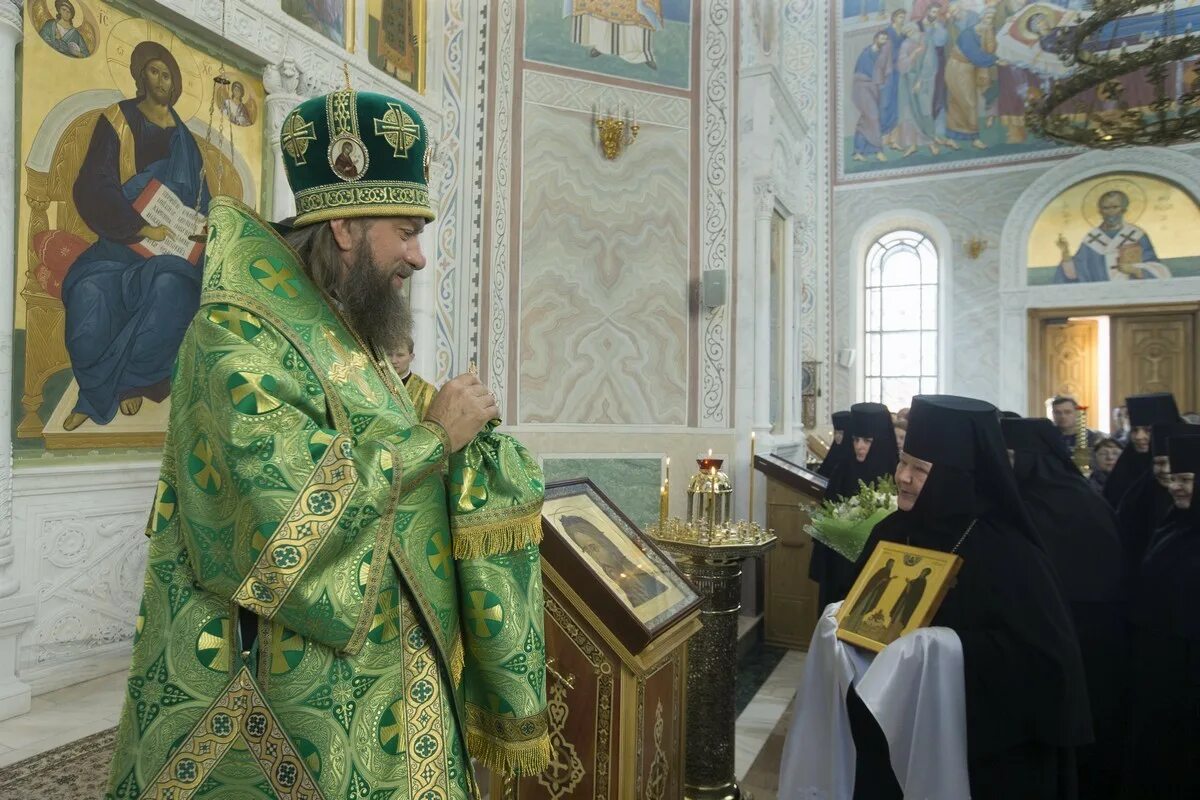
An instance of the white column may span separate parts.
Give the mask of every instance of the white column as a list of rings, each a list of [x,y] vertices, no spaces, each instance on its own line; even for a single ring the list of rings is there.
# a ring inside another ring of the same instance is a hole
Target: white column
[[[15,79],[0,79],[0,720],[23,713],[30,709],[31,688],[17,678],[17,638],[33,619],[35,608],[34,595],[21,592],[20,573],[16,564],[12,525],[12,426],[11,389],[13,380],[12,359],[12,343],[14,326],[16,197],[14,190],[17,168]],[[15,50],[22,37],[22,8],[9,0],[0,0],[0,75],[15,76]]]
[[[770,349],[770,335],[771,300],[770,293],[771,223],[775,200],[774,186],[768,181],[761,181],[754,184],[755,207],[754,290],[754,383],[752,428],[761,434],[770,431],[771,371],[773,367]]]
[[[307,98],[299,94],[301,75],[299,68],[292,59],[285,59],[278,64],[270,65],[264,70],[263,81],[267,94],[265,102],[266,108],[266,132],[272,156],[271,169],[272,184],[269,203],[263,211],[264,215],[275,222],[296,215],[294,197],[287,181],[280,136],[283,122],[288,113]]]

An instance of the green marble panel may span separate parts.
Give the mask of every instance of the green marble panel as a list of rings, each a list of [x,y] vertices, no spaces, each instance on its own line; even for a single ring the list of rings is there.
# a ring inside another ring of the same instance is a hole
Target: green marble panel
[[[644,529],[658,520],[660,490],[662,478],[661,460],[657,458],[562,458],[548,457],[543,460],[543,468],[547,482],[587,477],[624,513],[640,528]]]

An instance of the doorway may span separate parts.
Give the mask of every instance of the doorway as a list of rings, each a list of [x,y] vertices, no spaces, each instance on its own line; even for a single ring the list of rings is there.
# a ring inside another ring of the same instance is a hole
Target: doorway
[[[1058,309],[1034,309],[1029,311],[1029,415],[1048,416],[1047,400],[1058,395],[1069,395],[1090,409],[1088,427],[1106,431],[1112,428],[1111,410],[1123,405],[1126,396],[1151,392],[1172,392],[1182,412],[1196,411],[1198,399],[1196,334],[1200,324],[1200,302],[1143,306],[1122,306]]]

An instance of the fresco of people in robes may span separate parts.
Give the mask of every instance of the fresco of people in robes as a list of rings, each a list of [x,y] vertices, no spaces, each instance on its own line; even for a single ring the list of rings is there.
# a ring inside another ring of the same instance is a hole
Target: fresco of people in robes
[[[524,54],[526,59],[582,71],[684,89],[689,88],[693,8],[693,0],[525,0]]]
[[[282,0],[282,9],[286,13],[335,43],[344,47],[348,47],[347,8],[347,0]]]
[[[1111,173],[1083,181],[1064,190],[1042,210],[1032,230],[1027,253],[1028,285],[1059,285],[1113,281],[1152,281],[1200,276],[1200,249],[1192,234],[1200,223],[1200,210],[1195,199],[1179,186],[1160,177],[1137,173]]]
[[[1062,146],[1029,132],[1024,118],[1027,103],[1044,96],[1054,81],[1069,74],[1061,59],[1060,29],[1075,25],[1092,13],[1092,0],[839,0],[831,5],[833,15],[840,153],[838,180],[852,181],[892,174],[909,174],[1055,156]],[[1117,92],[1084,92],[1079,101],[1097,113],[1149,107],[1156,94],[1145,70],[1117,77]],[[1095,37],[1093,50],[1103,51],[1161,33],[1165,24],[1162,14],[1146,12],[1122,21],[1116,29],[1105,29]],[[1200,4],[1178,4],[1174,26],[1200,28]],[[1181,73],[1167,92],[1173,95],[1186,91],[1187,78]]]
[[[262,135],[255,111],[263,98],[261,82],[187,46],[166,29],[99,2],[95,7],[95,51],[108,69],[87,68],[87,60],[65,60],[54,46],[27,45],[22,107],[23,163],[18,258],[17,357],[23,388],[17,436],[35,446],[74,448],[155,446],[165,431],[172,366],[184,332],[198,306],[204,254],[204,218],[214,193],[230,194],[252,205],[257,204]],[[28,26],[37,26],[36,14],[29,14]],[[226,73],[226,85],[212,80]]]
[[[367,37],[368,59],[372,65],[400,81],[420,94],[425,90],[426,29],[426,0],[369,0]]]

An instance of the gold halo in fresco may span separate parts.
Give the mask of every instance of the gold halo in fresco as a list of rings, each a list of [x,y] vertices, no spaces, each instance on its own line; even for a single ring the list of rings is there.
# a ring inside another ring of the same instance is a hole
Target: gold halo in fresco
[[[134,98],[137,94],[135,82],[130,72],[130,59],[135,47],[142,41],[153,41],[165,47],[175,58],[181,74],[182,92],[174,107],[175,111],[185,123],[197,114],[206,87],[195,58],[189,47],[168,30],[142,19],[130,18],[117,23],[109,33],[106,46],[106,60],[111,78],[126,98]]]
[[[1102,220],[1098,207],[1100,198],[1109,191],[1122,191],[1129,199],[1129,206],[1125,213],[1124,218],[1127,223],[1137,224],[1147,207],[1148,201],[1144,187],[1129,178],[1116,178],[1097,183],[1084,196],[1081,209],[1082,215],[1093,228],[1099,226]]]

